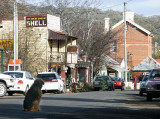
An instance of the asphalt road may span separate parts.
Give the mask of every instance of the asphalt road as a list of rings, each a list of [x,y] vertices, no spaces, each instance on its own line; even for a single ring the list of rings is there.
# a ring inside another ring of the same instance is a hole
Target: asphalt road
[[[58,94],[44,94],[42,97],[40,107],[41,107],[41,111],[37,112],[27,112],[23,111],[23,106],[22,108],[24,97],[25,96],[17,94],[13,96],[10,96],[0,97],[0,119],[9,119],[13,118],[18,119],[31,119],[29,118],[36,119],[152,119],[156,119],[160,118],[160,99],[153,99],[153,101],[149,102],[146,101],[146,97],[144,96],[140,96],[138,95],[138,91],[97,91],[93,92],[76,93]]]

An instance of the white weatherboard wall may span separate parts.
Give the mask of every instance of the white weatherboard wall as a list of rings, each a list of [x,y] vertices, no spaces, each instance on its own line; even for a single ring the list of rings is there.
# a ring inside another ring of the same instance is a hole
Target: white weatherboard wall
[[[55,16],[48,14],[47,15],[47,25],[48,29],[58,31],[60,31],[60,17]]]

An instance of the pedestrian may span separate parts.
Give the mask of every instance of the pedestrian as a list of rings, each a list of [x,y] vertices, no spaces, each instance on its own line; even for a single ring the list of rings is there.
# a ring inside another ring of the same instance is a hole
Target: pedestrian
[[[134,83],[134,90],[138,89],[137,88],[137,76],[135,74]]]

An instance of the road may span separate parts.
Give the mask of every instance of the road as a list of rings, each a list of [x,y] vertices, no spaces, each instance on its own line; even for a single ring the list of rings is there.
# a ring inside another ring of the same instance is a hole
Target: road
[[[140,96],[138,95],[138,91],[94,91],[92,92],[77,93],[55,94],[44,94],[42,97],[40,105],[41,109],[41,111],[37,112],[24,112],[23,109],[22,105],[23,105],[24,96],[22,95],[17,94],[13,96],[10,96],[0,97],[0,119],[9,119],[13,118],[18,119],[30,119],[28,118],[35,119],[118,119],[116,118],[123,119],[156,119],[160,118],[160,99],[153,99],[153,101],[149,102],[146,101],[146,97],[144,96]]]

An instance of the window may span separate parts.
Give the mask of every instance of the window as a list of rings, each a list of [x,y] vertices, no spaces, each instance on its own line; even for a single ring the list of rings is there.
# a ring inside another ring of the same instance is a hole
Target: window
[[[17,72],[5,72],[2,74],[6,74],[9,75],[13,77],[15,76],[17,78],[23,78],[23,73]]]
[[[25,73],[26,77],[26,78],[33,79],[32,75],[28,72]]]
[[[57,79],[56,75],[54,74],[39,74],[38,73],[37,78],[40,78],[44,80],[50,80]]]
[[[117,50],[116,41],[113,41],[110,46],[110,52],[116,52]]]

